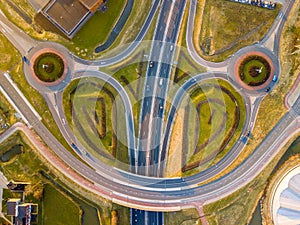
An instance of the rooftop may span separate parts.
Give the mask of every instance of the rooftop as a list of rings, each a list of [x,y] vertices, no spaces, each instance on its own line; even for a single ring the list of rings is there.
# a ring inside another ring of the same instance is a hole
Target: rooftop
[[[105,1],[103,0],[79,0],[85,7],[92,11],[94,11]]]
[[[90,13],[88,9],[77,0],[53,0],[47,5],[43,11],[44,15],[61,30],[68,35],[70,35],[76,28],[88,15]]]
[[[12,216],[17,216],[18,212],[17,207],[21,201],[21,199],[9,199],[7,202],[7,215]]]
[[[273,206],[272,204],[273,212],[273,219],[275,225],[288,224],[300,224],[300,165],[292,170],[289,171],[282,179],[276,188],[275,193],[273,197]]]

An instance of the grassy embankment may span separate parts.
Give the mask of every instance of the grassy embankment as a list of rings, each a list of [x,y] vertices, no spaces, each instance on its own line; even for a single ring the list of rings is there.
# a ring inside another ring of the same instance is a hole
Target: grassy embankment
[[[244,125],[245,117],[245,106],[242,98],[232,86],[223,80],[208,80],[200,83],[198,87],[192,88],[182,102],[179,109],[172,132],[169,154],[174,154],[172,147],[180,145],[181,153],[175,153],[181,155],[183,164],[175,164],[178,166],[182,165],[184,173],[175,175],[181,175],[188,176],[201,171],[220,160],[231,148],[237,141]],[[181,130],[183,131],[179,138],[173,138]],[[181,120],[183,120],[180,126],[175,125]]]
[[[74,80],[67,88],[64,93],[64,101],[63,103],[67,118],[68,121],[75,134],[90,152],[101,159],[112,159],[111,155],[122,162],[128,163],[127,139],[126,128],[124,107],[119,97],[117,92],[114,88],[100,80],[95,78],[88,78],[81,80]]]
[[[241,4],[225,0],[216,1],[212,0],[207,0],[205,1],[198,1],[197,7],[194,37],[193,37],[196,50],[202,57],[210,61],[223,61],[226,59],[239,49],[245,46],[247,46],[261,40],[265,35],[273,23],[281,8],[282,7],[278,4],[274,11],[245,4]]]
[[[274,159],[255,179],[250,182],[244,187],[238,191],[229,196],[224,198],[217,202],[204,206],[204,211],[210,224],[226,224],[230,225],[237,224],[248,224],[251,218],[251,216],[259,200],[264,195],[264,191],[268,184],[269,178],[277,163],[281,158],[290,145],[296,137],[296,136],[291,139]]]
[[[272,215],[270,214],[272,205],[271,203],[272,201],[273,194],[277,185],[281,180],[284,175],[293,168],[300,165],[300,136],[298,136],[296,140],[291,144],[274,169],[274,170],[265,189],[263,197],[263,204],[260,205],[260,209],[263,220],[263,225],[272,224]]]
[[[18,120],[15,116],[14,114],[15,112],[13,108],[9,103],[2,93],[0,91],[0,133],[4,132],[6,128],[5,129],[6,125],[9,126],[13,124]]]
[[[101,55],[103,54],[104,55],[110,51],[114,49],[123,49],[123,47],[130,43],[134,41],[135,38],[140,31],[141,28],[144,23],[152,5],[152,1],[142,0],[140,1],[134,1],[133,8],[131,13],[128,19],[123,28],[114,42],[109,48],[101,53]],[[144,39],[145,40],[150,40],[152,37],[152,33],[155,27],[154,25],[158,14],[157,12],[156,15]],[[149,33],[151,33],[150,37]]]

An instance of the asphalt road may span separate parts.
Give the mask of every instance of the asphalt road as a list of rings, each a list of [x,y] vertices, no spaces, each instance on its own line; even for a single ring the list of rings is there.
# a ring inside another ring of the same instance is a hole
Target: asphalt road
[[[186,42],[188,51],[191,56],[197,63],[210,69],[214,71],[218,71],[225,67],[226,68],[229,64],[231,60],[231,57],[226,60],[222,62],[217,63],[208,61],[202,58],[198,55],[194,45],[193,40],[194,22],[196,14],[196,8],[197,0],[191,0],[188,19],[186,36],[187,44]],[[278,54],[279,42],[283,27],[295,1],[296,0],[287,0],[283,5],[281,10],[279,14],[275,20],[271,28],[262,40],[257,44],[261,45],[265,45],[266,41],[275,33],[274,49],[270,49],[277,55]]]
[[[138,166],[137,164],[138,174],[150,176],[157,176],[161,174],[158,170],[160,162],[161,137],[162,133],[164,111],[168,86],[172,63],[176,46],[175,44],[177,40],[178,32],[181,23],[182,15],[184,11],[185,1],[178,1],[164,0],[157,23],[150,55],[150,60],[147,71],[144,89],[142,105],[140,116],[140,123],[138,143]]]
[[[162,173],[159,173],[161,141],[164,111],[168,86],[169,78],[171,71],[171,67],[174,56],[178,34],[181,23],[185,5],[185,0],[178,1],[164,0],[161,8],[157,22],[150,55],[150,62],[148,62],[148,67],[145,81],[141,112],[140,113],[140,125],[137,150],[138,150],[138,157],[130,163],[136,167],[132,170],[141,175],[154,176],[158,176]],[[163,213],[159,212],[144,211],[144,225],[158,225],[163,224]],[[133,213],[130,217],[134,217]]]
[[[157,10],[159,6],[160,0],[153,0],[153,3],[149,13],[140,31],[134,41],[128,45],[125,49],[120,49],[120,51],[116,51],[116,55],[107,57],[104,56],[104,59],[98,60],[85,60],[80,58],[76,56],[74,56],[74,60],[79,63],[86,65],[91,65],[95,66],[104,67],[115,64],[122,61],[123,60],[129,56],[139,45],[142,40],[146,34],[153,20]]]

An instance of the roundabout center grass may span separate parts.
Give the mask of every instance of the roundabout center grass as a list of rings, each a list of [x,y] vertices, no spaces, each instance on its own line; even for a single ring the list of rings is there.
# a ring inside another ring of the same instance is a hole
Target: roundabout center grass
[[[57,54],[48,52],[49,53],[40,54],[42,55],[38,56],[34,63],[34,72],[37,77],[42,81],[47,82],[53,82],[61,78],[64,72],[64,63],[62,58],[58,55]]]
[[[242,61],[239,67],[239,75],[242,81],[246,84],[250,86],[258,86],[263,84],[270,77],[271,69],[270,65],[267,61],[267,60],[262,57],[258,56],[250,56],[248,57]]]

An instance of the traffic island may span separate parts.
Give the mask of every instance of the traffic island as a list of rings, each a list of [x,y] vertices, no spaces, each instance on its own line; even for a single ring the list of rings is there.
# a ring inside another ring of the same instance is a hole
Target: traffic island
[[[260,90],[266,88],[272,80],[274,73],[274,66],[271,59],[268,56],[261,52],[249,52],[241,56],[237,61],[234,69],[235,77],[239,84],[244,88],[251,90]]]
[[[30,68],[35,80],[42,84],[46,86],[53,86],[59,84],[65,77],[67,73],[68,66],[66,62],[66,59],[59,53],[53,49],[47,48],[48,49],[43,49],[39,51],[34,54],[30,61],[31,68]]]
[[[239,69],[239,75],[241,80],[246,84],[250,86],[259,86],[266,82],[266,81],[270,76],[271,67],[270,66],[268,62],[264,58],[259,56],[254,55],[248,57],[242,62],[241,63]]]

